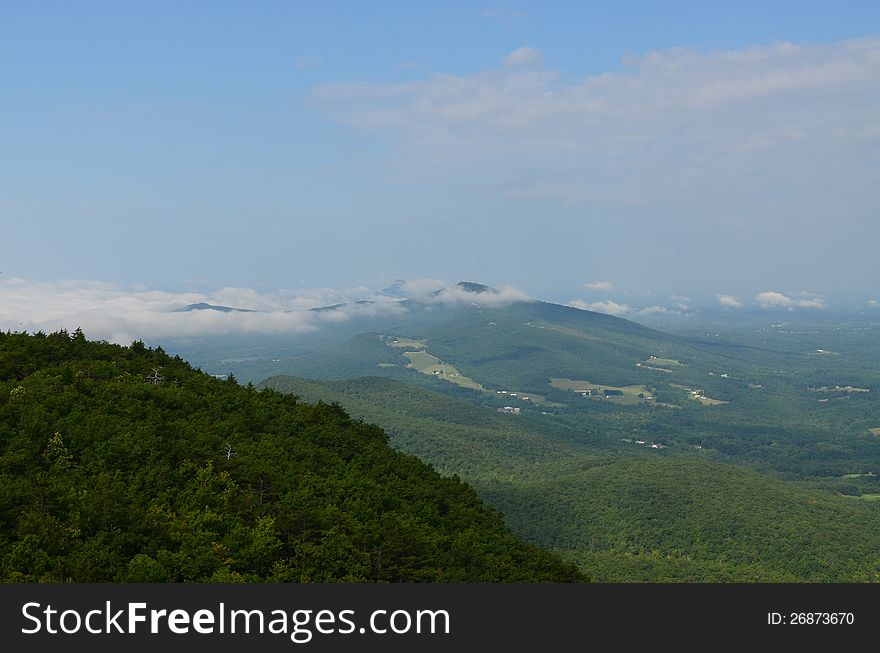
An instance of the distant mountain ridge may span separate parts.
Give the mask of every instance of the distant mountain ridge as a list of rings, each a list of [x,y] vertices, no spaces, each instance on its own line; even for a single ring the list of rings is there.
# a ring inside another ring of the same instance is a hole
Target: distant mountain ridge
[[[253,310],[219,305],[215,305],[202,302],[192,304],[179,308],[173,310],[173,312],[188,312],[210,310],[228,313],[236,312],[247,313],[257,312]]]
[[[421,300],[440,298],[452,291],[461,291],[478,295],[486,294],[499,295],[499,290],[480,283],[462,281],[452,286],[434,291],[422,296],[414,295],[405,291],[406,280],[399,279],[379,292],[377,299],[365,298],[349,302],[342,302],[309,308],[311,312],[326,312],[341,309],[351,305],[359,306],[377,303],[383,297],[400,302],[417,302]],[[248,309],[200,302],[173,309],[172,312],[179,313],[211,310],[226,313],[238,312],[243,313],[249,313],[260,312],[253,309]]]

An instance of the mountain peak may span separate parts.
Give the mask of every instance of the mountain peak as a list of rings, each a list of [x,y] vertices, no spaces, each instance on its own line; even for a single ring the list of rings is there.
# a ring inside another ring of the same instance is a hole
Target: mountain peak
[[[254,312],[253,310],[226,306],[208,304],[208,303],[201,302],[192,304],[179,308],[173,310],[173,312],[190,312],[197,311],[212,310],[226,313],[237,312],[247,313],[248,312]]]
[[[391,297],[406,298],[408,294],[406,286],[407,282],[405,279],[399,278],[393,281],[390,285],[382,289],[380,292],[383,295]]]
[[[474,282],[461,281],[453,286],[439,289],[429,294],[428,297],[434,298],[443,296],[447,296],[453,291],[457,291],[472,294],[486,294],[499,295],[499,290],[486,285]]]
[[[487,293],[498,294],[497,290],[489,286],[474,282],[461,281],[454,286],[466,292],[479,294],[489,292]]]

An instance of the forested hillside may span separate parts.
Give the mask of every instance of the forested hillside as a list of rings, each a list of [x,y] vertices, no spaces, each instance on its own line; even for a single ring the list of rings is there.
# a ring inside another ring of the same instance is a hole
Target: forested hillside
[[[880,577],[880,503],[813,489],[741,466],[718,462],[720,456],[708,450],[654,449],[573,429],[548,417],[500,414],[470,401],[388,379],[372,378],[325,382],[275,376],[265,384],[313,401],[332,396],[354,415],[381,425],[391,436],[391,444],[434,465],[441,472],[458,475],[476,487],[484,499],[500,510],[517,535],[577,560],[592,579],[605,582],[644,581],[752,582],[805,581],[820,582],[877,581]]]
[[[292,396],[217,379],[190,367],[186,362],[136,343],[129,348],[87,341],[81,333],[53,335],[0,333],[0,579],[6,582],[201,581],[567,581],[583,579],[575,567],[538,548],[520,542],[506,528],[498,513],[482,504],[471,488],[455,478],[441,477],[418,459],[391,449],[382,429],[353,419],[337,405],[302,403]]]

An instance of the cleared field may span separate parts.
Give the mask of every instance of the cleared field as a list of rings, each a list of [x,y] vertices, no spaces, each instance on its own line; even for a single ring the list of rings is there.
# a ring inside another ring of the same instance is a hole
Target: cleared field
[[[833,387],[825,386],[808,388],[811,392],[843,392],[852,394],[853,393],[869,393],[870,389],[866,388],[862,388],[846,385],[848,386],[842,386],[836,385]]]
[[[568,390],[580,394],[587,393],[588,396],[599,399],[604,398],[606,389],[616,394],[607,395],[607,399],[615,403],[626,404],[646,403],[653,400],[649,390],[645,385],[615,386],[604,384],[597,384],[584,380],[575,380],[563,378],[550,378],[550,385],[563,390]]]
[[[870,433],[876,436],[880,436],[880,427],[876,428],[873,428],[869,429]]]
[[[413,368],[422,373],[432,373],[441,369],[441,362],[439,358],[423,351],[409,351],[402,354],[411,362],[406,366]]]
[[[859,500],[873,502],[880,501],[880,494],[863,494],[858,496],[852,495],[843,495],[848,496],[854,499]]]
[[[463,387],[479,390],[485,390],[482,386],[471,379],[463,375],[453,366],[443,362],[435,356],[424,351],[412,351],[402,353],[411,362],[406,366],[427,375],[435,376],[442,379]]]
[[[511,391],[500,391],[488,390],[472,379],[464,375],[452,365],[445,363],[435,356],[422,349],[414,351],[409,351],[402,353],[410,362],[406,366],[424,374],[434,376],[460,386],[481,391],[497,398],[509,398],[512,403],[520,402],[526,404],[542,405],[548,407],[564,407],[564,404],[547,401],[545,396],[527,392]],[[401,338],[386,341],[387,346],[398,347],[403,347],[407,344],[413,344],[417,350],[427,345],[427,341]],[[377,366],[384,368],[396,366],[391,363],[381,363]]]
[[[674,368],[684,366],[681,362],[675,359],[667,358],[660,358],[652,355],[647,360],[643,362],[643,365],[664,368]]]
[[[566,405],[555,402],[547,401],[545,396],[527,392],[509,391],[501,391],[483,390],[486,394],[494,396],[499,399],[509,399],[514,406],[516,402],[522,402],[551,407],[563,407]]]
[[[424,349],[427,345],[427,340],[420,340],[398,337],[390,337],[386,336],[386,344],[390,347],[394,347],[412,349]]]
[[[702,389],[695,389],[677,384],[670,384],[671,387],[683,390],[687,392],[690,399],[696,400],[705,406],[711,406],[724,405],[730,403],[727,401],[719,400],[708,397],[704,395]]]

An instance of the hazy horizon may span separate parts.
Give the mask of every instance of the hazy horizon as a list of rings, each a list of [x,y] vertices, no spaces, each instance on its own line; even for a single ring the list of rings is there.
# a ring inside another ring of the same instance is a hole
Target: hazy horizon
[[[418,298],[441,305],[466,304],[476,301],[485,306],[504,306],[518,301],[541,300],[620,317],[661,328],[673,325],[699,324],[707,318],[720,318],[735,324],[758,316],[767,318],[767,323],[794,320],[805,322],[858,314],[880,319],[880,303],[875,300],[855,305],[827,303],[824,297],[809,293],[785,294],[769,290],[750,298],[729,295],[707,298],[680,296],[653,296],[629,297],[607,281],[585,284],[580,295],[588,299],[533,295],[508,284],[492,290],[496,292],[476,295],[449,282],[428,278],[409,280],[384,289],[361,286],[338,289],[327,287],[263,291],[242,287],[229,287],[200,292],[192,291],[174,292],[108,283],[71,280],[59,282],[34,282],[19,278],[0,279],[0,330],[37,332],[82,328],[88,337],[125,344],[138,339],[154,343],[180,338],[238,335],[302,335],[357,318],[392,316],[408,311],[401,299]],[[241,312],[184,309],[201,304],[245,310]],[[337,310],[316,312],[309,309],[338,305]]]
[[[808,311],[880,309],[880,222],[880,5],[868,1],[833,7],[791,2],[712,7],[696,2],[626,2],[600,7],[569,3],[330,3],[308,7],[268,1],[257,11],[244,5],[151,3],[140,7],[98,3],[7,7],[0,25],[0,69],[6,90],[0,109],[0,207],[4,236],[0,242],[0,329],[62,321],[104,311],[134,316],[190,300],[290,308],[369,296],[398,278],[447,285],[466,279],[514,289],[527,296],[632,318],[706,308]]]

